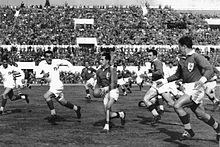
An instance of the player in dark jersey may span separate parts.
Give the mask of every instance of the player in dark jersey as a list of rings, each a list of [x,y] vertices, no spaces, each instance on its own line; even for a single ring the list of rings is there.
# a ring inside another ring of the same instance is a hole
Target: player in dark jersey
[[[82,77],[86,92],[86,94],[87,94],[85,98],[89,101],[91,100],[90,92],[89,88],[91,87],[91,89],[93,89],[95,85],[95,78],[96,70],[90,66],[88,61],[86,61],[85,64],[85,68],[82,69],[81,76]]]
[[[108,132],[109,131],[109,127],[110,119],[117,118],[121,118],[121,124],[124,125],[125,123],[125,112],[114,112],[110,109],[112,109],[112,105],[118,100],[119,96],[119,91],[117,87],[117,72],[115,68],[110,66],[111,57],[109,53],[103,53],[100,60],[101,66],[101,68],[99,68],[96,74],[97,79],[97,83],[96,87],[101,88],[101,90],[103,94],[104,99],[103,99],[105,115],[105,121],[106,119],[105,125],[103,129],[104,132]]]
[[[192,49],[192,45],[193,45],[191,37],[185,36],[184,36],[179,39],[178,44],[179,42],[179,49],[182,54],[185,55],[186,58],[179,61],[177,70],[175,74],[171,76],[166,79],[159,80],[157,81],[158,85],[174,81],[180,79],[182,79],[183,84],[184,88],[184,93],[176,102],[175,100],[174,108],[184,126],[185,130],[180,138],[180,140],[188,139],[193,137],[195,134],[191,127],[189,116],[190,115],[186,112],[185,108],[188,107],[194,112],[198,119],[202,120],[204,122],[210,126],[216,131],[217,135],[216,134],[216,139],[219,140],[220,132],[220,124],[210,115],[205,112],[204,108],[200,107],[203,100],[205,93],[204,83],[205,83],[212,77],[213,73],[213,69],[211,65],[204,56],[201,55],[196,53],[194,49]]]
[[[163,64],[157,57],[157,51],[153,49],[152,49],[148,51],[148,57],[151,63],[151,69],[148,71],[151,73],[152,81],[154,82],[159,79],[163,78],[164,74],[163,69]],[[146,93],[144,97],[144,102],[148,109],[153,115],[154,116],[152,121],[152,125],[154,124],[161,119],[160,114],[157,109],[156,103],[152,103],[152,101],[151,100],[158,96],[158,90],[155,84],[153,84],[149,90]],[[162,97],[157,97],[159,98],[158,101],[160,109],[160,111],[163,111],[163,101]]]
[[[123,65],[123,69],[120,71],[118,71],[118,83],[119,87],[121,87],[124,97],[125,96],[127,95],[127,91],[129,91],[129,93],[133,93],[132,92],[129,86],[130,86],[129,84],[131,76],[131,72],[130,71],[126,69],[126,65]]]

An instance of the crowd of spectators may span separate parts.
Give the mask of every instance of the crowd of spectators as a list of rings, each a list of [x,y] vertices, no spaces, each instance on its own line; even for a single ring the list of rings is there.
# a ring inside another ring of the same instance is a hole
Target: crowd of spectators
[[[55,58],[66,59],[76,66],[82,66],[85,61],[89,61],[92,66],[99,60],[100,52],[104,50],[110,50],[114,51],[114,62],[118,65],[124,64],[131,66],[144,65],[147,61],[146,51],[150,48],[120,47],[105,48],[99,47],[88,47],[76,46],[76,37],[95,37],[99,46],[106,45],[176,45],[179,37],[185,34],[192,36],[196,45],[219,45],[220,39],[220,33],[219,28],[211,29],[205,19],[212,18],[220,18],[220,15],[202,14],[195,14],[184,12],[178,12],[169,7],[161,8],[152,8],[148,7],[148,13],[144,16],[140,6],[80,6],[52,6],[48,7],[38,6],[23,6],[19,8],[8,6],[0,6],[0,16],[1,20],[0,27],[0,45],[12,45],[10,50],[0,46],[0,57],[7,53],[14,62],[35,62],[36,66],[43,58],[45,50],[53,50]],[[162,48],[156,48],[160,53],[159,57],[165,61],[174,61],[177,54],[176,48]],[[202,54],[210,56],[214,65],[219,66],[219,53],[220,49],[216,48],[209,49]],[[86,18],[95,20],[94,25],[74,25],[74,18]],[[63,79],[66,83],[74,83],[79,80],[78,75],[63,72],[64,76],[69,78]],[[31,45],[70,45],[67,47],[40,48],[42,47],[34,48]],[[18,48],[17,45],[30,45],[28,48]],[[198,53],[202,50],[197,48]]]

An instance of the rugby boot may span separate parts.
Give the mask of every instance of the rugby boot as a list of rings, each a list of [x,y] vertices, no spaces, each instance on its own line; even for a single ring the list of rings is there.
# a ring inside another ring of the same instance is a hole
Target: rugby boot
[[[139,107],[145,107],[146,105],[144,101],[140,101],[138,104]]]
[[[52,115],[48,118],[48,122],[52,124],[53,125],[57,125],[56,121],[57,117],[56,115]]]
[[[127,92],[125,92],[124,91],[123,96],[127,96]]]
[[[91,101],[91,96],[89,95],[85,97],[85,98],[89,104]]]
[[[161,109],[158,110],[159,115],[163,115],[165,111]]]
[[[193,130],[192,129],[188,130],[185,129],[183,133],[179,139],[180,141],[184,140],[188,140],[192,138],[195,134]]]
[[[153,126],[160,121],[158,120],[161,120],[161,116],[159,115],[155,115],[157,116],[154,116],[151,122],[152,127]]]
[[[100,132],[103,133],[108,133],[109,131],[109,124],[105,124],[105,125],[102,131]]]

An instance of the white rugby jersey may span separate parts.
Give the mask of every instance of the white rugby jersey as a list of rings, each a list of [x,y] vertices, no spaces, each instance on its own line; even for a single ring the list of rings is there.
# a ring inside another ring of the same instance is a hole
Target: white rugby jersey
[[[49,84],[51,85],[55,84],[53,85],[58,84],[62,84],[62,81],[60,79],[60,69],[59,71],[60,66],[65,65],[66,65],[66,64],[65,60],[57,59],[52,59],[52,63],[50,64],[47,63],[46,60],[41,61],[39,64],[39,72],[42,73],[40,72],[45,73],[49,73],[49,77],[48,78],[50,79]],[[40,74],[40,77],[43,77],[43,74]]]
[[[3,84],[8,83],[14,83],[13,74],[15,71],[18,72],[19,72],[17,67],[9,65],[8,66],[6,69],[2,64],[0,67],[0,72],[2,77],[3,83]]]

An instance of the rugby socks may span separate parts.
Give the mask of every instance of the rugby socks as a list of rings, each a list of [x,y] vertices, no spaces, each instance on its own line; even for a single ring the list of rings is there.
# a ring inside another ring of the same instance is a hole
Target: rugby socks
[[[153,115],[154,116],[158,116],[159,114],[156,109],[156,106],[153,104],[149,106],[148,109]]]
[[[120,111],[122,112],[117,112],[111,113],[111,117],[112,119],[115,118],[119,118],[124,116],[124,112]]]
[[[73,107],[75,106],[71,103],[67,101],[67,103],[62,105],[66,107],[68,108],[71,109],[75,108]]]
[[[86,92],[87,96],[90,96],[90,92],[89,89],[86,89]]]
[[[163,103],[164,105],[163,101],[162,96],[158,95],[158,101],[159,109],[163,111],[164,111],[164,108]]]
[[[50,100],[46,102],[48,103],[47,104],[51,112],[51,115],[56,115],[56,114],[53,102],[54,101]]]
[[[126,92],[124,87],[121,87],[123,93],[125,93]]]
[[[210,126],[214,128],[213,129],[216,131],[219,131],[220,125],[219,127],[218,121],[217,123],[211,115],[210,118],[208,121],[209,122],[205,122]]]
[[[11,101],[15,101],[21,99],[22,99],[20,95],[16,95],[12,97]]]
[[[189,130],[192,130],[190,122],[190,116],[191,115],[187,114],[183,116],[179,116],[180,119],[183,124],[186,131],[190,133],[191,131]]]
[[[109,130],[109,123],[110,119],[109,121],[110,117],[110,110],[108,110],[110,109],[106,110],[106,121],[105,125],[103,129],[105,130]]]
[[[1,106],[0,111],[2,110],[2,112],[7,102],[7,99],[2,98]]]

